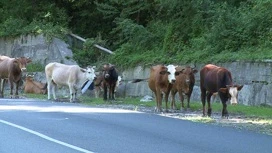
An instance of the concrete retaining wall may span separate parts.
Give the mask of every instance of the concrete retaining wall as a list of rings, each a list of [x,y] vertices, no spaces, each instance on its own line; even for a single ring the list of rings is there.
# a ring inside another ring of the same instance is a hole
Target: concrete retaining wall
[[[238,99],[240,104],[249,105],[272,105],[272,96],[271,92],[272,86],[272,82],[271,73],[272,75],[271,67],[272,61],[263,61],[261,62],[243,62],[221,63],[216,63],[216,65],[224,67],[230,70],[232,74],[235,84],[244,85],[243,89],[240,91]],[[129,79],[130,80],[137,78],[141,78],[141,79],[149,77],[149,72],[150,68],[144,68],[140,66],[133,69],[124,71],[122,74],[124,81],[120,88],[119,92],[124,96],[141,97],[147,95],[153,96],[153,94],[149,88],[146,82],[133,83],[129,83]],[[199,71],[196,75],[196,82],[192,96],[192,101],[200,101],[200,92],[199,81],[200,83],[199,75]],[[197,64],[196,67],[199,70],[205,65],[203,64]]]

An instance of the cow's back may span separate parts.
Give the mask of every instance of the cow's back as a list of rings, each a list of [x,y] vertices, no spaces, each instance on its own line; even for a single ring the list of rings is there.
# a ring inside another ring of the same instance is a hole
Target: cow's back
[[[76,81],[77,79],[77,75],[80,70],[79,66],[75,65],[66,65],[58,63],[49,63],[45,68],[46,75],[47,77],[52,79],[53,81],[59,85],[67,85],[68,81]]]
[[[209,64],[207,65],[201,69],[200,74],[200,86],[201,88],[214,93],[219,91],[218,90],[221,88],[225,88],[227,84],[228,85],[232,85],[232,79],[231,74],[227,69],[210,64]]]

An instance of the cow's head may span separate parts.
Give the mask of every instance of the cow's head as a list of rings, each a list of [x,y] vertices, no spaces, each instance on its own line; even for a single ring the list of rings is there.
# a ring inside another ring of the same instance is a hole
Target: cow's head
[[[27,80],[25,81],[33,81],[34,79],[34,75],[31,75],[27,74],[25,79]]]
[[[18,64],[18,65],[22,72],[26,71],[26,65],[31,62],[33,61],[29,58],[25,57],[21,57],[19,58],[15,58],[15,63]]]
[[[94,66],[89,66],[85,69],[81,68],[81,71],[85,73],[86,78],[92,82],[94,82],[92,81],[96,79],[95,70],[96,67]]]
[[[190,85],[192,82],[193,84],[193,82],[195,78],[195,73],[199,72],[198,71],[197,69],[193,68],[192,68],[188,66],[189,67],[187,67],[183,70],[183,74],[187,75],[186,76],[186,81],[185,79],[186,84]]]
[[[178,67],[173,65],[169,65],[165,67],[167,68],[168,79],[169,83],[174,83],[176,80],[175,75],[176,71],[176,67]]]
[[[243,87],[243,85],[239,86],[241,85],[227,85],[226,87],[228,88],[220,88],[219,91],[223,93],[227,93],[230,97],[230,102],[232,105],[236,105],[238,102],[238,91],[240,91]]]
[[[103,67],[103,75],[105,79],[107,79],[111,77],[115,77],[115,74],[117,76],[115,69],[115,65],[109,64],[105,64]]]

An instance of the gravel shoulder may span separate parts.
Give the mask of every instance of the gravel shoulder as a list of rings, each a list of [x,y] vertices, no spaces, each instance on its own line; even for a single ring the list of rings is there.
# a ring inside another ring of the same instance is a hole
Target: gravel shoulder
[[[167,117],[175,118],[185,120],[189,120],[195,122],[201,122],[201,123],[217,125],[221,126],[230,127],[242,130],[247,130],[272,136],[272,119],[264,119],[256,117],[249,117],[239,114],[231,114],[230,112],[230,115],[228,119],[224,118],[221,117],[221,112],[213,112],[211,117],[202,117],[202,112],[201,110],[195,111],[185,110],[187,111],[171,111],[167,113],[164,112],[160,113],[155,113],[153,107],[136,106],[132,105],[122,105],[108,104],[106,105],[98,105],[98,107],[106,107],[122,109],[139,111],[140,112],[150,113],[159,115]]]

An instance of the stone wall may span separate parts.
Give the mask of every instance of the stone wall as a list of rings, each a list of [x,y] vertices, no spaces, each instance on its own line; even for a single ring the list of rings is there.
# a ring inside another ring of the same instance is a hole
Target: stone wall
[[[0,38],[0,54],[12,57],[19,57],[23,56],[30,57],[34,63],[41,63],[39,64],[45,65],[51,62],[58,62],[68,64],[76,64],[76,62],[71,59],[73,55],[71,50],[70,50],[68,45],[63,41],[54,37],[52,40],[48,41],[41,35],[35,36],[29,35],[27,36],[22,36],[15,38]]]
[[[272,93],[271,95],[272,84],[271,73],[272,75],[271,67],[272,61],[263,61],[261,62],[243,62],[221,63],[217,63],[216,65],[224,67],[230,70],[232,74],[235,84],[244,85],[243,89],[240,91],[238,99],[239,103],[246,105],[272,105]],[[128,81],[133,79],[138,78],[144,79],[149,77],[149,67],[145,68],[139,66],[133,69],[124,71],[122,74],[124,81],[121,86],[119,92],[123,95],[121,96],[141,97],[146,95],[153,96],[153,94],[149,88],[147,82],[131,83]],[[192,97],[192,101],[200,101],[200,89],[199,85],[200,81],[199,77],[199,71],[196,75],[196,83],[193,92]],[[195,66],[199,70],[205,65],[203,64],[199,64]]]

